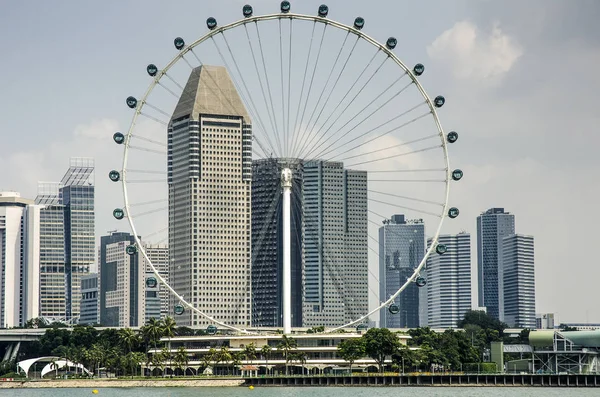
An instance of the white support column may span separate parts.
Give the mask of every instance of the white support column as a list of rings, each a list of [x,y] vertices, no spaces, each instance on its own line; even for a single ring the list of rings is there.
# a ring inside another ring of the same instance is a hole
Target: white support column
[[[285,336],[291,334],[291,211],[290,207],[292,180],[292,172],[289,168],[282,169],[281,180],[283,191],[283,240],[283,332]]]

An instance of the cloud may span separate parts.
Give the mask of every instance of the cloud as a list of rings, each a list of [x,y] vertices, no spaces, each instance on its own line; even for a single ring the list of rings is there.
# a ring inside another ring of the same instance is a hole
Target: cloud
[[[462,21],[455,24],[452,28],[445,31],[428,46],[427,51],[429,56],[434,60],[447,64],[452,70],[455,76],[460,79],[475,79],[479,81],[496,81],[511,70],[517,61],[523,54],[523,49],[515,40],[503,32],[498,24],[494,25],[490,33],[486,34],[470,21]]]

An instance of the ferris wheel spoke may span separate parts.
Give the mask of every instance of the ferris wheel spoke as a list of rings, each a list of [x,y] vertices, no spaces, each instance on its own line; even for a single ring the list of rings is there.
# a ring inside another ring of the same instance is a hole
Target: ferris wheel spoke
[[[324,40],[327,29],[327,25],[325,25],[322,33],[318,51],[312,72],[308,91],[299,124],[297,125],[297,129],[294,133],[295,135],[303,131],[298,140],[296,141],[299,146],[298,151],[300,151],[302,147],[301,143],[302,141],[302,135],[304,135],[305,129],[302,128],[307,107],[311,95],[315,77],[319,62],[322,51],[323,45]]]
[[[314,123],[311,128],[311,124],[314,120],[315,124],[322,113],[324,109],[327,104],[329,97],[328,97],[323,106],[320,107],[321,102],[329,84],[332,76],[337,66],[348,39],[350,36],[350,32],[347,32],[343,42],[337,55],[333,65],[327,78],[314,108],[309,118],[307,124],[307,128],[303,131],[306,135],[301,141],[300,147],[305,147],[306,141],[310,142],[314,125]],[[322,109],[321,110],[317,119],[313,119],[318,108]],[[335,88],[335,84],[331,92],[332,93]],[[306,132],[310,131],[310,133]]]
[[[168,123],[164,121],[159,119],[156,117],[144,112],[139,112],[140,115],[145,117],[149,119],[166,127],[168,126]]]
[[[247,101],[244,102],[254,108],[254,113],[256,117],[255,121],[257,121],[260,125],[267,141],[270,147],[272,153],[276,153],[275,147],[270,139],[269,134],[261,117],[252,95],[247,85],[243,75],[240,69],[237,61],[226,38],[225,34],[221,31],[221,36],[225,43],[229,53],[233,61],[237,73],[241,80],[242,85],[245,90]],[[221,59],[227,68],[227,69],[231,70],[228,65],[228,63],[222,53],[213,36],[211,38],[213,43]],[[241,88],[237,83],[237,79],[232,74],[232,78],[240,95],[243,95]]]
[[[145,106],[147,106],[160,113],[170,119],[171,115],[157,107],[147,102],[145,102]]]
[[[286,106],[285,101],[285,95],[284,72],[284,60],[283,47],[282,30],[281,19],[278,20],[279,32],[280,68],[281,90],[282,117],[282,125],[283,141],[284,155],[288,155],[288,135],[286,129],[286,124],[287,126],[285,115]]]
[[[336,150],[336,148],[329,151],[334,145],[354,131],[367,120],[380,111],[393,100],[400,95],[414,83],[412,81],[401,89],[400,91],[390,98],[383,104],[378,107],[364,118],[352,128],[343,134],[339,134],[340,132],[379,99],[406,75],[405,73],[384,91],[358,112],[346,123],[330,135],[330,137],[326,141],[322,143],[323,145],[330,139],[337,136],[338,138],[321,151],[322,154],[316,156],[325,155]]]
[[[167,147],[167,144],[162,142],[157,141],[143,136],[141,135],[136,135],[132,134],[131,137],[137,139],[143,140],[143,141],[157,145],[164,147]]]
[[[446,172],[447,170],[443,168],[434,168],[430,169],[405,169],[383,170],[374,170],[368,171],[370,175],[371,174],[379,174],[400,173],[420,173],[441,172]]]
[[[137,214],[130,214],[129,217],[132,218],[139,218],[154,214],[168,210],[168,205],[167,207],[163,207]]]
[[[442,207],[444,206],[444,203],[437,202],[406,196],[399,195],[395,194],[382,192],[377,190],[368,189],[367,192],[401,199],[411,201],[418,202],[424,204],[432,205]]]
[[[142,202],[137,203],[129,204],[129,207],[133,208],[134,207],[140,207],[157,204],[161,204],[169,201],[167,200],[169,199],[162,199],[160,200],[154,200],[150,201]]]
[[[310,43],[303,76],[300,95],[298,100],[298,104],[293,125],[292,126],[293,130],[292,139],[292,143],[291,156],[294,157],[295,152],[295,148],[297,144],[297,138],[295,132],[297,128],[298,118],[300,112],[300,108],[302,103],[306,81],[307,74],[313,46],[314,38],[316,27],[316,20],[313,24]]]
[[[315,119],[313,123],[308,129],[310,131],[309,135],[309,141],[312,141],[313,131],[318,135],[321,129],[315,130],[316,125],[321,118],[322,115],[328,104],[330,99],[335,91],[342,76],[349,62],[360,39],[361,38],[357,37],[337,77],[335,82],[328,95],[319,113]],[[328,118],[323,125],[327,124]],[[332,72],[334,69],[332,67]]]
[[[366,164],[370,164],[379,162],[387,160],[394,159],[401,157],[407,156],[424,152],[440,148],[442,146],[440,145],[436,145],[434,146],[433,146],[421,149],[403,153],[391,156],[389,156],[377,159],[360,162],[347,165],[349,166],[347,167],[353,167]]]
[[[416,212],[424,215],[428,215],[440,218],[442,218],[441,214],[437,214],[429,211],[419,209],[400,205],[396,202],[397,203],[392,203],[375,199],[369,198],[368,201],[370,202],[379,204],[398,209],[402,209]]]
[[[439,138],[439,134],[434,134],[429,136],[414,140],[406,142],[396,145],[380,149],[351,156],[345,157],[338,161],[346,161],[352,159],[358,158],[371,155],[376,153],[380,153],[389,150],[391,150],[410,145],[428,140],[436,138]],[[333,156],[332,159],[339,157],[340,156]]]
[[[280,132],[276,117],[274,104],[271,91],[269,74],[267,70],[262,43],[259,27],[257,22],[255,20],[255,27],[257,32],[258,40],[265,77],[265,79],[267,86],[267,91],[269,95],[269,99],[274,122],[275,126],[276,137],[279,149],[282,156],[284,155],[284,150],[280,138]]]
[[[429,111],[408,121],[379,135],[369,139],[366,141],[356,145],[355,146],[340,153],[333,158],[343,155],[352,152],[352,151],[363,147],[368,144],[376,141],[392,133],[397,132],[410,125],[422,119],[431,114],[431,112]],[[406,111],[390,120],[375,127],[356,137],[344,144],[339,146],[337,149],[340,149],[345,146],[361,138],[365,137],[371,133],[376,131],[392,122],[397,120],[417,109],[425,104],[424,102]]]
[[[166,86],[159,80],[157,83],[157,85],[161,87],[175,98],[178,100],[179,100],[181,95],[178,95],[172,90]]]
[[[166,228],[160,229],[158,230],[145,235],[144,238],[146,240],[151,237],[157,236],[163,233],[168,232],[168,227],[164,227]]]
[[[319,128],[316,133],[316,136],[319,137],[315,144],[310,148],[309,153],[313,151],[315,146],[317,146],[322,139],[327,136],[327,134],[339,119],[343,113],[343,112],[334,120],[320,137],[318,136],[328,123],[335,114],[342,104],[346,99],[350,93],[358,83],[363,76],[371,66],[381,51],[382,50],[378,48],[376,52],[368,63],[347,91],[343,97],[338,103],[334,109],[325,121]],[[382,64],[383,65],[388,58],[386,58]]]
[[[136,180],[129,180],[129,179],[125,182],[132,184],[149,184],[166,183],[166,179],[156,179]]]
[[[288,86],[287,93],[288,93],[287,100],[287,117],[286,130],[288,145],[286,155],[291,156],[290,150],[291,142],[294,138],[290,134],[291,129],[290,124],[290,120],[291,116],[290,112],[291,104],[291,85],[292,63],[292,48],[293,26],[293,19],[290,19],[289,49],[288,70]]]
[[[139,146],[130,145],[129,144],[128,149],[143,151],[149,153],[162,155],[166,155],[168,151],[164,150],[158,150],[141,147]]]
[[[279,135],[277,134],[277,130],[273,121],[272,114],[269,110],[269,106],[267,101],[267,97],[265,93],[265,88],[263,84],[263,80],[259,71],[258,65],[255,54],[253,45],[248,32],[247,25],[244,25],[245,32],[246,34],[251,52],[253,63],[260,87],[265,107],[276,144],[279,151],[275,151],[275,153],[281,153],[281,145],[279,141]]]

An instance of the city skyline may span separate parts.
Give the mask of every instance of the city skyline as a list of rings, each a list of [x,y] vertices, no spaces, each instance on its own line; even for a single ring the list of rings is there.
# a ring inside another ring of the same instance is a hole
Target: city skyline
[[[453,108],[441,119],[445,127],[464,131],[461,138],[462,147],[451,154],[451,161],[465,170],[465,181],[451,188],[451,202],[461,208],[461,216],[455,221],[446,223],[442,233],[456,233],[463,229],[474,232],[474,216],[493,205],[502,205],[519,217],[519,231],[536,236],[537,294],[540,312],[556,312],[559,322],[600,321],[599,308],[575,304],[585,301],[585,291],[593,287],[591,279],[581,280],[576,277],[555,279],[554,274],[566,262],[575,274],[594,270],[580,251],[555,248],[591,244],[595,229],[593,218],[584,213],[597,193],[597,185],[588,182],[599,164],[591,151],[597,137],[592,135],[595,113],[586,109],[593,103],[591,94],[598,89],[597,76],[589,70],[598,58],[598,30],[587,22],[594,9],[590,5],[574,8],[564,3],[555,3],[539,15],[533,12],[539,5],[500,6],[484,2],[458,1],[449,6],[437,2],[438,9],[448,11],[430,19],[426,29],[420,29],[411,22],[399,28],[392,21],[407,14],[402,6],[382,1],[390,10],[387,16],[354,2],[329,2],[334,18],[350,22],[356,13],[363,13],[373,35],[382,39],[393,33],[405,38],[411,29],[420,31],[400,56],[412,61],[424,61],[428,69],[426,88],[444,92]],[[57,46],[70,47],[71,40],[89,40],[91,48],[102,48],[98,59],[120,58],[124,66],[110,70],[103,87],[93,85],[85,75],[60,67],[64,77],[45,82],[48,91],[65,93],[58,101],[28,96],[28,101],[52,103],[51,111],[42,108],[43,127],[19,125],[24,114],[7,99],[20,98],[27,85],[16,68],[1,101],[7,115],[1,123],[2,130],[19,132],[7,145],[7,154],[0,159],[2,168],[23,171],[4,176],[0,183],[3,189],[20,191],[24,197],[34,197],[36,181],[53,179],[63,169],[64,159],[72,155],[93,156],[98,159],[97,168],[102,176],[114,167],[115,150],[109,139],[114,131],[127,128],[129,115],[122,107],[122,97],[141,90],[148,82],[141,77],[147,58],[163,61],[169,57],[167,49],[172,36],[195,37],[194,25],[173,17],[178,22],[161,28],[164,45],[157,45],[155,29],[140,22],[140,31],[119,30],[100,36],[82,27],[80,39],[39,19],[29,35],[23,30],[26,42],[43,30],[58,44],[48,44],[43,51],[57,51]],[[103,178],[98,183],[102,207],[97,208],[98,214],[110,214],[121,192]],[[213,13],[222,20],[232,20],[232,10],[243,3],[211,5],[201,12]],[[84,49],[74,58],[73,66],[81,70],[93,70],[97,58]],[[59,20],[66,16],[76,25],[81,8],[71,5],[72,10],[64,10],[60,4],[55,10],[46,10]],[[546,53],[557,49],[547,46],[551,41],[565,51],[557,64],[549,65],[542,61]],[[96,232],[126,227],[100,215]],[[122,39],[126,35],[141,46],[138,50],[123,56]],[[556,66],[580,65],[576,73],[556,79]],[[94,93],[85,104],[77,104],[78,92],[86,83]],[[115,11],[108,6],[98,8],[99,22],[114,16]],[[2,38],[1,47],[5,53],[19,59],[11,43]],[[576,217],[582,226],[573,232],[555,225],[568,224]],[[123,17],[143,19],[144,11],[136,17],[131,6],[123,6]],[[560,288],[570,290],[569,300],[559,299],[552,292]],[[308,2],[294,6],[308,13],[319,4]],[[1,25],[15,32],[22,32],[8,17]],[[256,2],[255,7],[266,10],[278,6],[271,2]],[[564,164],[555,161],[566,153],[579,153]],[[29,57],[34,52],[25,54],[25,71],[36,67]],[[553,22],[558,14],[564,22],[558,35]],[[17,4],[4,15],[19,16],[22,9]],[[575,108],[567,104],[581,94],[585,99]],[[46,67],[55,68],[57,60],[47,53]],[[34,80],[44,75],[31,70],[27,78]],[[415,12],[425,15],[424,6],[413,4]],[[561,139],[563,131],[577,131],[565,139]],[[538,137],[542,134],[552,136],[541,144]],[[531,79],[531,70],[542,70],[535,79]],[[450,61],[447,73],[441,69],[446,60]],[[31,13],[33,20],[43,15],[42,5],[39,14]],[[470,45],[454,47],[464,39]],[[34,130],[45,131],[38,138]],[[72,113],[72,118],[59,116]],[[449,54],[451,48],[461,49]]]

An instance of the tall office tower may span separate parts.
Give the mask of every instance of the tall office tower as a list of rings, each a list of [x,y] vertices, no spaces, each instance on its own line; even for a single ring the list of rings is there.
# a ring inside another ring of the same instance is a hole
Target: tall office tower
[[[66,291],[65,314],[66,320],[79,317],[81,296],[80,279],[82,275],[88,274],[95,260],[95,222],[94,197],[95,193],[94,182],[94,160],[90,158],[71,158],[70,167],[61,181],[61,187],[59,191],[60,201],[64,208],[65,256],[65,277]]]
[[[424,256],[425,250],[425,225],[421,219],[413,220],[406,220],[404,215],[393,215],[390,220],[384,220],[384,225],[379,230],[379,267],[380,301],[385,301],[397,291],[413,274]],[[380,327],[393,328],[417,328],[420,324],[420,299],[420,289],[413,283],[406,288],[395,301],[400,310],[397,314],[393,314],[387,310],[380,310]]]
[[[480,215],[477,219],[478,276],[478,303],[479,307],[486,307],[488,314],[496,319],[503,320],[503,300],[502,237],[515,234],[515,220],[514,215],[504,211],[504,208],[491,208]]]
[[[470,234],[465,232],[455,235],[440,235],[437,243],[447,246],[447,252],[441,256],[434,251],[427,260],[428,326],[432,328],[456,328],[459,321],[463,319],[465,313],[472,308],[471,293],[471,253]],[[428,239],[428,247],[432,244],[432,239]]]
[[[251,120],[225,68],[204,65],[193,70],[168,126],[168,162],[170,277],[173,288],[199,310],[218,320],[234,326],[249,327],[251,320],[251,193],[252,171],[252,139]],[[209,325],[208,321],[188,310],[177,318],[178,325],[197,326]],[[177,303],[171,296],[171,308]]]
[[[303,233],[304,237],[304,274],[303,325],[308,327],[313,326],[338,326],[353,320],[367,312],[368,298],[367,183],[367,172],[345,170],[342,162],[309,161],[304,163],[304,186],[303,191],[304,217]]]
[[[169,282],[169,250],[168,246],[159,244],[144,244],[146,254],[154,266],[158,271],[160,275],[165,281]],[[169,301],[170,291],[163,285],[157,282],[158,296],[160,307],[160,318],[164,318],[168,316],[173,316],[173,309],[169,307]],[[146,264],[145,271],[147,275],[146,279],[155,276],[149,264]],[[157,316],[155,312],[148,312],[146,316],[146,323],[149,318]],[[151,289],[147,284],[147,288]]]
[[[535,329],[536,325],[535,304],[535,284],[534,261],[534,237],[516,234],[515,235],[505,236],[502,241],[503,252],[502,257],[503,274],[504,280],[503,286],[504,290],[504,320],[510,327]]]
[[[38,192],[35,202],[42,207],[40,211],[40,309],[39,315],[49,321],[64,321],[66,312],[65,265],[65,230],[64,226],[65,208],[60,203],[59,191],[60,183],[39,183]]]
[[[283,305],[282,279],[283,259],[282,198],[281,173],[284,168],[291,168],[293,177],[291,200],[291,322],[293,327],[302,327],[302,247],[303,243],[302,228],[303,211],[302,198],[303,168],[300,160],[274,158],[253,161],[252,170],[252,285],[252,325],[258,327],[283,327],[282,315]]]
[[[544,313],[542,314],[536,314],[536,328],[537,330],[548,329],[553,330],[555,326],[555,314],[553,313]]]
[[[79,324],[86,325],[92,325],[99,324],[99,306],[98,291],[99,293],[98,277],[98,273],[91,273],[81,277],[81,290],[82,294],[80,308],[81,308],[80,315]]]
[[[40,207],[35,205],[33,201],[21,198],[19,193],[11,192],[0,192],[0,326],[4,328],[22,326],[30,319],[39,317],[39,259]]]
[[[155,275],[146,271],[146,265],[140,253],[135,249],[132,253],[127,251],[127,247],[136,245],[134,236],[128,233],[115,232],[110,235],[101,237],[99,262],[100,284],[99,290],[100,322],[103,326],[128,327],[136,327],[143,326],[151,317],[160,318],[160,305],[159,288],[157,280],[149,281]]]

